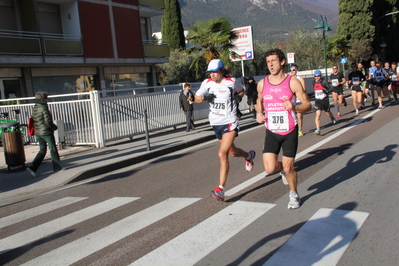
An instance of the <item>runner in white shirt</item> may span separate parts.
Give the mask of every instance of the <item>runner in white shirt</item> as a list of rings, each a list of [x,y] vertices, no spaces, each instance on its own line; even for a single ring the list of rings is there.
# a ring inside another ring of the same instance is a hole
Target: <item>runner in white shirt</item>
[[[244,88],[235,78],[227,77],[229,72],[224,67],[223,62],[218,59],[214,59],[209,63],[207,71],[210,73],[210,77],[202,82],[200,89],[196,92],[195,99],[196,103],[209,102],[209,121],[220,143],[218,154],[220,162],[219,181],[219,185],[211,192],[211,196],[223,202],[225,186],[229,169],[229,163],[228,156],[245,158],[246,171],[251,171],[254,166],[253,160],[256,154],[253,150],[246,152],[234,145],[234,138],[238,135],[239,127],[239,118],[237,114],[237,106],[244,94]]]

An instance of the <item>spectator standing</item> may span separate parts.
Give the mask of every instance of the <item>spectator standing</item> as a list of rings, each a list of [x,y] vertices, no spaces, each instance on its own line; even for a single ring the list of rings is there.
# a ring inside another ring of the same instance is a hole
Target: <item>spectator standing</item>
[[[244,89],[241,83],[237,82],[235,78],[229,76],[229,72],[224,66],[223,62],[218,59],[214,59],[209,62],[207,70],[210,74],[210,78],[204,80],[195,95],[195,103],[209,102],[209,119],[210,123],[220,144],[218,154],[220,163],[219,178],[219,185],[211,192],[211,196],[220,201],[224,201],[224,196],[225,186],[229,169],[229,161],[228,156],[245,158],[245,166],[247,171],[251,171],[254,167],[254,160],[256,153],[252,150],[247,152],[235,146],[234,141],[238,134],[239,128],[239,123],[238,110],[237,106],[244,94]]]
[[[247,97],[247,103],[249,107],[249,111],[253,113],[253,116],[256,120],[256,111],[255,107],[257,98],[257,84],[253,77],[251,76],[247,78],[245,78],[245,94]]]
[[[194,102],[194,95],[191,90],[190,91],[191,86],[189,83],[185,83],[181,92],[179,96],[179,99],[180,109],[184,111],[186,118],[186,132],[188,132],[191,130],[195,129],[195,127],[193,119],[193,114],[194,106],[193,108]]]
[[[54,131],[58,129],[57,125],[54,124],[53,119],[48,107],[48,94],[45,92],[37,92],[35,96],[36,103],[35,104],[32,113],[32,115],[34,122],[35,133],[36,139],[39,144],[39,151],[28,168],[26,168],[27,171],[31,176],[36,177],[36,173],[43,160],[45,157],[47,150],[47,144],[49,148],[54,172],[65,170],[62,166],[57,149],[54,135]]]
[[[315,121],[316,129],[314,133],[317,135],[321,134],[320,128],[321,122],[320,124],[320,119],[322,111],[324,110],[327,116],[330,117],[332,123],[335,124],[336,120],[330,110],[329,95],[329,94],[331,90],[329,85],[327,81],[322,78],[321,75],[322,74],[320,70],[316,70],[314,73],[314,77],[315,79],[312,83],[314,88],[315,96],[316,100],[315,101],[316,114]]]

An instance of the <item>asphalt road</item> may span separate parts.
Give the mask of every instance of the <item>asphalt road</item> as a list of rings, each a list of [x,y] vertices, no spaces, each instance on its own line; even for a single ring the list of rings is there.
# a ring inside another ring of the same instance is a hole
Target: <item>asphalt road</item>
[[[264,139],[264,129],[261,125],[240,133],[235,145],[245,150],[254,149],[257,153],[253,172],[245,172],[244,159],[230,157],[230,171],[227,183],[226,202],[218,202],[209,196],[210,192],[218,183],[217,141],[211,141],[127,168],[105,174],[87,182],[62,187],[51,193],[0,208],[0,265],[149,265],[380,265],[399,265],[397,219],[396,204],[399,198],[398,164],[399,106],[395,105],[378,111],[373,107],[368,107],[355,117],[352,105],[341,109],[343,115],[334,126],[323,114],[321,136],[314,135],[314,111],[305,115],[305,136],[300,138],[296,167],[299,175],[299,191],[303,204],[298,210],[287,210],[288,190],[277,174],[265,176],[262,164],[262,147]]]

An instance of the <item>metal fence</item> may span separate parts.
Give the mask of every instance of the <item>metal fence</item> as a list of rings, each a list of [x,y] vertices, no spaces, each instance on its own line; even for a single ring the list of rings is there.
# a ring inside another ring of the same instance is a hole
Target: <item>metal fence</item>
[[[56,95],[49,95],[49,102],[48,104],[54,120],[62,120],[64,124],[66,145],[93,145],[97,147],[105,147],[107,142],[118,139],[125,138],[130,138],[145,133],[146,129],[145,118],[145,114],[147,114],[148,128],[149,132],[171,127],[175,128],[179,125],[185,124],[185,114],[180,110],[179,99],[180,89],[172,91],[153,87],[154,91],[159,91],[161,92],[143,93],[137,94],[130,89],[118,90],[119,96],[106,97],[102,98],[101,95],[107,95],[112,91],[94,91],[83,93]],[[0,113],[8,112],[11,119],[17,119],[22,124],[26,124],[31,115],[34,104],[34,98],[32,97],[14,99],[0,100]],[[206,119],[208,115],[208,103],[194,104],[194,120]],[[240,110],[248,109],[245,96],[239,106]],[[20,112],[19,118],[11,111],[19,108]],[[194,91],[199,88],[199,84],[191,84]],[[14,103],[10,105],[2,105],[2,102]],[[31,143],[36,142],[33,136]]]

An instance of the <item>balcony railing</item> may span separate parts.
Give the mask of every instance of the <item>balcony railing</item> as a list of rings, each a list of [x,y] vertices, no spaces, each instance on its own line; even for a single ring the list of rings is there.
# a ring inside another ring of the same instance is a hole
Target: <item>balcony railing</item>
[[[149,41],[143,41],[144,45],[144,53],[145,57],[169,57],[170,53],[170,51],[169,46],[165,43],[159,43],[156,41],[147,40]]]
[[[9,54],[32,55],[58,55],[81,56],[83,55],[82,42],[82,37],[78,36],[58,34],[55,34],[36,32],[16,31],[4,30],[0,30],[0,54]]]
[[[163,0],[139,0],[139,4],[142,5],[148,6],[150,7],[161,8],[165,8],[165,1]]]

